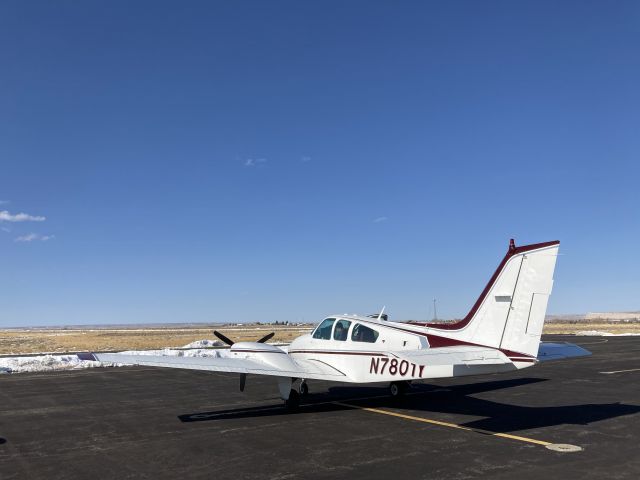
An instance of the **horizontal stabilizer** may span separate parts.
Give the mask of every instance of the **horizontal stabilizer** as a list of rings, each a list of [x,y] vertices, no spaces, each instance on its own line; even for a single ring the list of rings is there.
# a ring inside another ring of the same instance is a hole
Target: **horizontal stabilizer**
[[[540,342],[539,346],[538,355],[537,357],[540,362],[570,358],[575,357],[590,356],[591,352],[577,345],[565,342],[560,343],[544,342]]]
[[[495,365],[510,364],[511,362],[505,355],[498,350],[491,348],[472,346],[453,346],[428,349],[420,349],[408,351],[394,352],[398,356],[405,358],[410,361],[431,366],[459,366],[482,365]]]

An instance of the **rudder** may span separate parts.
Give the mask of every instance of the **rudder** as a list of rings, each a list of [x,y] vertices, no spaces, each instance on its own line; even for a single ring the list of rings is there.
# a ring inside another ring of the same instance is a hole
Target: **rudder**
[[[548,299],[553,287],[553,277],[559,246],[556,244],[545,248],[524,253],[522,257],[520,270],[500,344],[501,349],[523,353],[535,357],[537,354],[547,308]]]

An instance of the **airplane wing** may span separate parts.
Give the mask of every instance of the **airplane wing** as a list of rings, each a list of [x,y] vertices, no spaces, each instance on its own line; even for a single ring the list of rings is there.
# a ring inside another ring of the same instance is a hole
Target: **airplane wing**
[[[321,380],[343,381],[347,379],[344,374],[324,363],[309,361],[295,361],[291,358],[290,367],[282,369],[257,359],[214,357],[190,357],[141,355],[129,354],[95,353],[87,353],[77,355],[82,360],[90,360],[110,363],[196,370],[252,374]]]
[[[546,361],[557,360],[575,357],[587,356],[591,355],[591,352],[577,345],[565,342],[560,343],[546,342],[540,342],[538,353],[538,360],[542,362]]]

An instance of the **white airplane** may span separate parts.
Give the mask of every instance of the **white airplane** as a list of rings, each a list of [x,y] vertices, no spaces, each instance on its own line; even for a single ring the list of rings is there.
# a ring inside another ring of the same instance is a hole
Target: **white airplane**
[[[218,332],[213,333],[230,345],[230,356],[221,358],[130,355],[99,353],[80,354],[81,359],[116,363],[211,371],[240,373],[240,390],[244,390],[247,373],[276,377],[280,394],[288,408],[295,409],[299,404],[299,395],[308,394],[307,380],[321,380],[358,384],[363,383],[388,382],[391,396],[401,396],[413,380],[508,372],[532,366],[542,361],[590,355],[587,350],[569,343],[549,343],[540,341],[548,299],[552,289],[554,270],[559,247],[559,240],[517,247],[512,239],[507,253],[470,311],[462,320],[450,323],[389,322],[382,313],[374,316],[334,315],[324,319],[313,332],[296,338],[286,350],[264,342],[274,335],[268,335],[257,342],[234,342]]]

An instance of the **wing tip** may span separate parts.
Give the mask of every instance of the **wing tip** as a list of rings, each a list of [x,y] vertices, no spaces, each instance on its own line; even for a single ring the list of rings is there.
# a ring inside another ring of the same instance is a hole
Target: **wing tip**
[[[83,353],[78,353],[77,356],[79,360],[88,361],[98,361],[97,357],[92,353],[90,352],[81,352]]]

